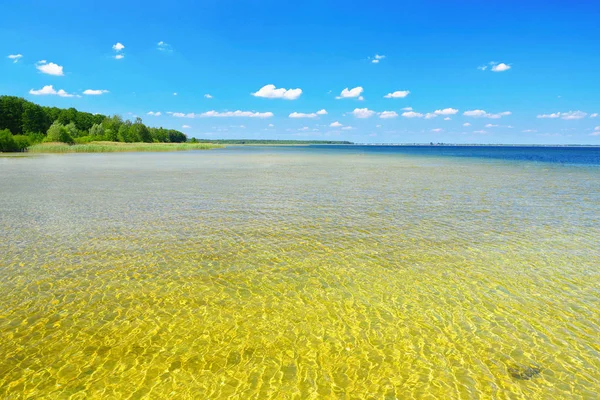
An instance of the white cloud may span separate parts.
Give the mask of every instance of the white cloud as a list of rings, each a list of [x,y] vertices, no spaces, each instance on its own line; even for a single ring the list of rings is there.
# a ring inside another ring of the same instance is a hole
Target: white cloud
[[[208,94],[204,94],[204,97],[208,99],[212,99],[213,97],[212,95]]]
[[[345,88],[340,94],[340,96],[337,96],[336,99],[349,98],[355,98],[359,97],[359,100],[363,100],[362,99],[361,93],[365,90],[363,88],[359,86],[352,89]]]
[[[42,89],[36,90],[32,89],[28,92],[33,95],[57,95],[61,97],[79,97],[79,96],[72,94],[67,93],[67,92],[62,89],[61,89],[57,91],[53,88],[53,85],[46,85],[48,86],[44,86]]]
[[[147,113],[147,115],[154,116],[161,116],[161,112],[155,112],[151,111]]]
[[[328,126],[333,127],[341,127],[343,126],[340,122],[336,121],[332,123]]]
[[[480,118],[478,117],[494,119],[498,119],[504,116],[507,116],[513,114],[509,111],[507,111],[495,114],[489,113],[483,110],[468,110],[470,111],[466,111],[462,114],[465,116],[472,117]]]
[[[275,115],[271,112],[264,112],[242,111],[238,110],[234,111],[219,112],[213,110],[206,112],[199,115],[201,117],[238,117],[261,118],[269,118]]]
[[[359,101],[363,101],[364,99],[364,97],[363,96],[359,96],[358,99]]]
[[[302,91],[300,88],[294,89],[276,88],[274,84],[269,84],[264,86],[252,95],[256,97],[269,98],[273,99],[278,98],[289,100],[294,100],[300,97]]]
[[[443,129],[441,128],[434,128],[436,129],[432,129],[431,132],[438,133],[443,131]]]
[[[119,42],[116,43],[116,44],[112,46],[113,50],[116,50],[114,51],[118,52],[122,51],[125,47],[124,45]]]
[[[378,62],[379,64],[379,60],[377,59],[373,59],[372,62],[373,63],[377,64]]]
[[[16,63],[23,57],[22,54],[10,54],[12,55],[8,55],[8,58],[14,61],[12,62],[15,63]]]
[[[413,111],[413,108],[411,107],[405,107],[401,109],[403,110],[401,111]]]
[[[468,122],[467,122],[463,124],[464,127],[468,127],[472,125]]]
[[[107,90],[96,90],[88,89],[84,91],[83,94],[88,95],[101,95],[110,92]]]
[[[351,126],[345,126],[340,129],[344,130],[350,130],[355,129]]]
[[[268,127],[274,127],[274,124],[268,124]]]
[[[498,63],[500,64],[493,65],[491,69],[494,72],[503,72],[508,70],[512,67],[504,63]]]
[[[383,119],[394,118],[398,117],[398,114],[394,111],[384,111],[380,113],[380,118]]]
[[[531,129],[527,129],[525,130],[520,131],[523,133],[532,133],[537,132],[537,130]]]
[[[473,131],[474,134],[487,134],[488,132],[484,130],[476,130],[478,131]]]
[[[372,60],[372,63],[376,63],[376,64],[380,62],[380,60],[384,59],[387,56],[383,55],[380,55],[376,54]]]
[[[159,41],[157,44],[157,49],[161,51],[171,51],[171,45],[163,41]]]
[[[482,66],[480,66],[476,68],[480,70],[483,71],[487,70],[488,66],[486,65]]]
[[[448,121],[452,119],[449,117],[444,118],[445,121]]]
[[[389,93],[384,96],[384,98],[403,98],[407,97],[410,93],[410,91],[409,90],[406,90],[402,91],[397,91]]]
[[[434,113],[438,115],[453,115],[457,114],[459,110],[458,109],[448,108],[444,108],[446,109],[435,110]]]
[[[486,128],[498,127],[500,125],[494,124],[489,123],[484,126]]]
[[[593,118],[599,117],[598,116],[599,114],[597,113],[593,113],[588,117]]]
[[[302,131],[307,131],[311,128],[305,126],[305,127],[300,128],[297,130]]]
[[[437,117],[438,115],[434,113],[426,113],[425,115],[425,119],[432,119]]]
[[[600,136],[600,126],[596,126],[593,133],[589,134],[592,136]]]
[[[315,113],[318,115],[326,115],[328,114],[326,110],[324,109],[322,109],[318,111]]]
[[[119,60],[124,58],[124,54],[118,54],[113,57],[118,60]]]
[[[572,120],[581,119],[588,115],[587,114],[587,113],[580,111],[570,111],[565,113],[559,112],[548,114],[543,114],[537,115],[537,118],[544,119],[553,119],[560,118],[566,120]]]
[[[314,113],[302,113],[294,112],[290,114],[289,113],[289,118],[316,118],[318,114]]]
[[[367,108],[355,108],[352,112],[353,115],[357,118],[368,118],[374,115],[375,113],[375,111],[370,110]]]
[[[36,67],[40,72],[51,75],[58,76],[62,76],[64,75],[63,70],[63,66],[61,66],[51,62],[47,64],[46,60],[42,60],[37,63],[36,62]]]
[[[182,125],[182,129],[190,129],[191,127],[192,126],[186,125]]]
[[[168,115],[179,118],[194,118],[198,115],[194,113],[189,113],[173,112],[167,112]]]
[[[403,113],[402,112],[402,116],[406,118],[419,118],[423,117],[423,114],[416,112],[412,111],[408,111]]]

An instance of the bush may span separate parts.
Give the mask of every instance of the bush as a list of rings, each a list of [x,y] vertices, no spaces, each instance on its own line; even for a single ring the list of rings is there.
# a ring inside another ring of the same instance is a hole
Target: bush
[[[45,135],[41,133],[28,133],[27,136],[31,145],[35,144],[40,143],[45,139]]]
[[[11,152],[18,151],[18,148],[16,143],[12,134],[8,129],[3,129],[5,130],[0,130],[0,152]]]
[[[23,151],[25,150],[32,144],[28,136],[24,135],[15,135],[14,134],[13,139],[16,145],[17,149],[16,151]]]
[[[98,137],[88,136],[81,136],[83,137],[74,138],[75,145],[76,144],[86,144],[95,141],[99,140],[99,138]]]
[[[66,127],[58,122],[54,122],[50,128],[48,129],[46,141],[49,142],[60,142],[72,144],[75,142],[69,133]]]

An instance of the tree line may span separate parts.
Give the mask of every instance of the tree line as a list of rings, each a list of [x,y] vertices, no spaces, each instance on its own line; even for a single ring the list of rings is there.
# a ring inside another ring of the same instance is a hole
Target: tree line
[[[147,127],[138,116],[135,121],[124,120],[118,115],[108,116],[79,111],[74,108],[63,109],[55,107],[44,107],[18,97],[10,96],[0,96],[0,151],[21,151],[33,144],[45,141],[71,143],[87,143],[93,141],[136,142],[151,142],[180,143],[188,141],[186,135],[179,131],[171,129]]]

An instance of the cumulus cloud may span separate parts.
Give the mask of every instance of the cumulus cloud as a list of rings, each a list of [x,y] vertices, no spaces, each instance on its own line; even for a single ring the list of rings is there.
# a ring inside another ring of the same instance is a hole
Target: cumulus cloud
[[[336,121],[332,123],[328,126],[336,128],[337,127],[341,127],[343,126],[340,122]]]
[[[394,118],[398,117],[398,114],[394,111],[385,111],[381,112],[379,117],[382,119]]]
[[[62,76],[64,75],[63,70],[63,66],[61,66],[51,62],[49,63],[45,61],[47,60],[41,60],[36,63],[36,67],[40,72],[51,75],[58,76]]]
[[[170,52],[172,48],[171,49],[171,45],[163,41],[159,41],[157,44],[157,49],[161,51],[165,51]]]
[[[361,95],[364,90],[363,88],[359,86],[352,89],[348,89],[348,88],[343,89],[339,96],[336,97],[336,99],[351,98],[359,98],[359,100],[363,100]]]
[[[401,115],[406,118],[422,118],[423,116],[423,114],[416,112],[412,111],[408,111],[401,114]]]
[[[157,112],[150,111],[146,114],[148,115],[153,116],[161,116],[161,112]]]
[[[173,112],[167,112],[168,115],[179,118],[194,118],[198,115],[194,113],[189,113]]]
[[[212,95],[208,94],[204,94],[204,97],[208,99],[212,99],[213,97]]]
[[[274,127],[274,124],[270,123],[269,125],[268,123],[268,127]]]
[[[23,57],[22,54],[10,54],[12,55],[8,55],[8,58],[14,61],[12,62],[15,63],[16,63]]]
[[[445,117],[444,120],[447,121],[451,120],[451,118],[449,117]]]
[[[425,115],[425,119],[432,119],[437,117],[438,115],[434,113],[426,113]]]
[[[199,114],[200,117],[237,117],[260,118],[269,118],[275,115],[271,112],[265,112],[243,111],[239,110],[233,111],[219,112],[213,110]]]
[[[375,111],[370,110],[367,108],[355,108],[352,112],[353,115],[357,118],[368,118],[376,114]]]
[[[190,129],[191,127],[192,126],[186,125],[182,125],[182,129]]]
[[[36,90],[32,89],[28,92],[33,95],[56,95],[62,97],[79,97],[79,96],[72,94],[67,93],[67,92],[62,89],[61,89],[57,91],[53,88],[53,85],[46,85],[48,86],[44,86],[42,89]]]
[[[572,120],[581,119],[587,116],[587,113],[580,111],[570,111],[563,113],[564,112],[559,112],[548,114],[543,114],[537,115],[537,118],[544,119],[553,119],[560,118],[564,120]]]
[[[376,54],[372,59],[372,61],[371,62],[376,64],[380,62],[380,60],[384,59],[387,56],[383,55],[380,55]]]
[[[498,127],[500,125],[494,124],[489,123],[484,126],[486,128]]]
[[[431,132],[438,133],[443,131],[443,129],[441,128],[434,128],[436,129],[432,129]]]
[[[320,109],[322,110],[317,111],[316,114],[319,115],[326,115],[329,113],[324,109]]]
[[[596,126],[594,130],[595,131],[590,134],[592,136],[600,136],[600,126]]]
[[[251,95],[258,97],[275,99],[277,98],[289,100],[294,100],[300,97],[303,91],[299,88],[294,89],[276,88],[274,84],[269,84],[264,86],[256,92]]]
[[[124,45],[119,42],[116,43],[116,44],[112,46],[113,50],[116,50],[114,51],[118,52],[122,51],[125,47]]]
[[[84,91],[83,94],[88,95],[101,95],[110,92],[107,90],[98,90],[88,89]]]
[[[118,60],[119,60],[124,58],[124,54],[118,54],[113,57]]]
[[[599,117],[598,116],[599,114],[597,113],[593,113],[588,117],[593,118]]]
[[[450,108],[447,108],[443,109],[436,110],[433,112],[437,115],[453,115],[457,114],[459,110],[457,109]]]
[[[410,91],[409,90],[406,90],[402,91],[397,91],[389,93],[384,96],[384,98],[403,98],[407,97],[410,93]]]
[[[483,118],[498,119],[504,116],[507,116],[513,114],[509,111],[507,111],[494,114],[493,113],[489,113],[484,110],[468,110],[470,111],[466,111],[462,114],[465,116],[479,118]]]
[[[318,114],[314,113],[305,113],[291,112],[293,113],[289,114],[289,118],[316,118]]]
[[[503,72],[508,70],[512,67],[504,63],[498,63],[500,64],[493,65],[491,69],[494,72]]]
[[[467,122],[463,124],[464,127],[468,127],[472,125],[468,122]]]

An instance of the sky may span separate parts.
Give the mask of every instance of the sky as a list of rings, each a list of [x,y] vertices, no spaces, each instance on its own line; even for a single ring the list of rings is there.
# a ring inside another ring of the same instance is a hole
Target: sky
[[[329,1],[119,1],[60,1],[3,0],[0,6],[0,95],[20,96],[39,104],[132,118],[139,115],[147,125],[178,129],[195,138],[239,138],[349,140],[358,143],[415,143],[600,144],[600,1],[371,1],[367,2]]]

